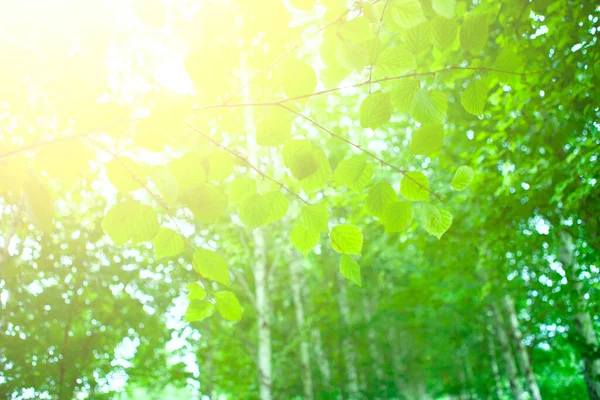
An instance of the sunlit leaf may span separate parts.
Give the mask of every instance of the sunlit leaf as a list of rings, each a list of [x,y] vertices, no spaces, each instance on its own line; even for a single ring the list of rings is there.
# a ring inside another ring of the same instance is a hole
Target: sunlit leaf
[[[454,189],[458,191],[462,191],[468,187],[472,181],[474,177],[474,171],[471,167],[465,166],[460,166],[457,170],[452,180],[451,184]]]
[[[429,91],[421,89],[414,95],[411,114],[415,120],[423,124],[431,124],[442,123],[445,119],[448,105],[446,96],[440,91],[435,90]]]
[[[227,291],[221,291],[215,293],[216,308],[219,313],[224,319],[232,321],[237,321],[241,320],[242,314],[242,310],[239,301],[233,292]]]
[[[407,201],[398,201],[393,203],[386,205],[382,214],[381,219],[387,233],[392,233],[401,231],[407,229],[411,224],[413,217],[413,211],[412,204]]]
[[[208,164],[208,180],[221,181],[225,179],[230,176],[233,171],[234,164],[234,160],[232,155],[226,152],[222,151],[217,151],[212,153],[207,156]]]
[[[489,31],[488,22],[488,14],[483,14],[481,15],[471,15],[466,18],[461,26],[460,39],[461,47],[466,51],[475,54],[483,50],[488,40]]]
[[[461,103],[466,111],[474,115],[478,116],[482,114],[487,100],[487,94],[489,89],[485,80],[481,80],[473,79],[466,87],[461,96]]]
[[[256,193],[257,191],[256,181],[254,179],[246,177],[242,177],[234,180],[231,185],[230,200],[232,202],[242,202],[252,195]]]
[[[172,174],[175,178],[179,186],[182,191],[195,188],[206,182],[206,174],[203,159],[203,154],[195,152],[190,152],[181,157],[169,162],[168,167]]]
[[[425,204],[423,210],[423,225],[426,231],[432,235],[440,239],[445,232],[449,229],[452,223],[453,218],[451,213],[445,209],[441,209],[431,204]]]
[[[394,105],[399,111],[404,112],[411,112],[414,99],[415,95],[419,91],[420,85],[418,80],[414,78],[408,78],[400,81],[394,88],[391,92],[391,100]]]
[[[379,91],[371,94],[361,102],[359,113],[360,123],[363,128],[370,128],[375,129],[382,125],[390,120],[392,112],[392,108],[389,93],[384,93]]]
[[[310,251],[318,244],[320,237],[319,233],[303,224],[296,224],[290,233],[290,236],[293,246],[303,253],[306,253]]]
[[[187,285],[186,288],[189,292],[186,297],[190,300],[201,300],[205,298],[206,296],[206,292],[204,288],[200,283],[194,282]]]
[[[363,235],[361,230],[357,226],[344,224],[345,225],[338,225],[333,228],[330,233],[330,246],[336,251],[343,254],[351,254],[360,255],[362,250],[363,240]]]
[[[442,17],[438,16],[431,21],[431,25],[432,37],[434,45],[442,52],[447,50],[451,48],[458,34],[458,23],[453,19],[449,19]]]
[[[144,205],[134,200],[127,200],[116,205],[107,212],[102,222],[103,229],[117,246],[124,244],[130,241],[133,244],[152,240],[156,235],[160,227],[157,214],[150,206]]]
[[[106,166],[106,173],[109,180],[120,192],[130,192],[142,188],[145,180],[145,174],[143,170],[136,162],[129,158],[121,156],[121,157],[112,159]]]
[[[411,171],[406,173],[406,174],[402,179],[400,187],[400,193],[406,200],[413,201],[429,201],[429,183],[427,177],[422,172],[416,171]]]
[[[379,182],[370,188],[369,191],[366,202],[367,207],[370,213],[378,217],[382,215],[386,206],[393,203],[397,200],[397,195],[393,188],[389,184],[385,182]]]
[[[366,156],[359,155],[344,160],[339,163],[333,175],[333,179],[353,190],[359,191],[367,185],[372,177],[374,172],[374,168],[371,162],[367,160]]]
[[[174,231],[168,228],[160,228],[160,229],[154,238],[153,243],[156,255],[157,258],[168,257],[176,256],[185,250],[185,242],[181,235]]]
[[[340,259],[340,271],[343,276],[350,281],[355,282],[358,286],[362,286],[361,277],[361,269],[359,264],[350,256],[343,254]]]
[[[223,284],[229,287],[230,281],[228,267],[224,258],[219,254],[211,250],[199,248],[194,251],[193,258],[194,266],[203,277]]]
[[[208,301],[200,300],[192,300],[189,304],[186,310],[185,317],[186,322],[200,321],[211,316],[214,312],[214,305]]]
[[[456,4],[456,0],[432,0],[432,6],[434,11],[439,15],[446,18],[454,18],[454,12]]]
[[[442,124],[426,124],[417,129],[411,140],[410,147],[411,153],[419,155],[427,155],[439,151],[442,147],[444,136]]]

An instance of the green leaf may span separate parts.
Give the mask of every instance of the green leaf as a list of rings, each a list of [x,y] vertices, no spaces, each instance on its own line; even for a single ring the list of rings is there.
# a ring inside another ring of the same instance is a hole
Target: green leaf
[[[203,277],[223,284],[226,286],[230,286],[230,278],[227,264],[224,258],[219,254],[213,251],[201,248],[199,248],[194,251],[193,258],[193,262],[194,266]]]
[[[483,50],[488,40],[489,33],[488,18],[487,14],[480,15],[473,15],[466,17],[461,27],[460,38],[461,46],[464,50],[473,54],[476,54]]]
[[[268,223],[271,211],[260,194],[254,194],[250,196],[239,205],[238,213],[243,223],[251,229],[255,229]]]
[[[408,71],[416,68],[416,60],[414,54],[406,49],[399,47],[389,47],[382,51],[377,60],[375,71],[376,78],[382,78],[398,76]]]
[[[256,180],[246,177],[242,177],[234,180],[231,185],[230,200],[232,202],[242,202],[252,195],[257,192]]]
[[[318,232],[308,228],[305,224],[297,224],[292,230],[290,234],[291,239],[293,246],[303,253],[306,253],[310,251],[318,244],[320,237]]]
[[[443,130],[443,125],[439,124],[426,124],[417,129],[417,130],[413,135],[410,145],[410,152],[417,155],[426,155],[437,152],[442,148],[444,135]]]
[[[55,213],[54,204],[54,198],[44,184],[33,175],[29,175],[26,180],[23,186],[25,203],[25,211],[31,222],[39,229],[44,232],[48,233],[52,231],[54,227],[53,222],[53,217]]]
[[[363,240],[363,236],[362,232],[358,227],[351,225],[340,225],[333,227],[333,228],[330,234],[330,243],[332,248],[336,251],[343,254],[353,254],[360,255],[362,250]]]
[[[435,12],[439,15],[446,18],[454,18],[454,12],[456,4],[456,0],[432,0],[432,7]]]
[[[429,201],[429,183],[427,177],[422,172],[416,171],[411,171],[406,173],[401,182],[400,191],[401,195],[407,200],[412,201]]]
[[[185,250],[185,242],[181,235],[174,231],[168,228],[160,228],[153,240],[153,243],[156,255],[157,258],[170,257],[175,256],[179,254]]]
[[[359,113],[360,123],[363,128],[370,128],[375,129],[385,123],[389,122],[392,114],[392,108],[389,93],[384,93],[379,91],[371,94],[361,102]]]
[[[383,212],[381,219],[387,233],[392,233],[401,231],[409,227],[413,218],[413,213],[412,204],[407,201],[398,201],[386,206]]]
[[[404,41],[410,51],[411,51],[415,54],[421,53],[427,50],[432,41],[432,30],[430,22],[424,22],[420,24],[409,29],[404,32]]]
[[[397,200],[397,195],[393,188],[389,184],[385,182],[379,182],[370,188],[366,201],[367,208],[372,215],[379,217],[382,215],[386,206],[393,203]]]
[[[333,179],[337,182],[344,185],[353,190],[359,191],[367,185],[372,177],[374,172],[374,166],[367,160],[367,156],[359,155],[341,161],[334,172]]]
[[[340,24],[338,29],[339,35],[344,41],[348,41],[356,43],[361,43],[367,40],[372,36],[371,25],[369,20],[365,17],[358,17],[348,21],[347,21],[342,24]]]
[[[326,207],[320,203],[316,205],[309,205],[302,208],[301,212],[301,216],[302,220],[308,229],[317,232],[326,232],[329,230],[328,227],[329,213]]]
[[[432,91],[420,90],[414,96],[412,108],[412,115],[414,119],[422,124],[432,124],[441,123],[445,120],[447,109],[447,100],[445,95],[441,92],[436,90]]]
[[[162,165],[158,165],[151,168],[150,175],[153,182],[161,196],[168,204],[174,204],[179,197],[180,189],[175,178],[167,167]]]
[[[286,143],[282,152],[284,163],[290,170],[293,176],[300,180],[308,177],[316,172],[319,168],[319,162],[317,158],[317,154],[309,140],[291,140]]]
[[[404,112],[411,112],[414,98],[416,93],[419,91],[420,85],[419,81],[414,78],[408,78],[400,81],[394,88],[391,92],[391,100],[394,105],[399,111]]]
[[[402,28],[410,28],[426,20],[419,0],[396,0],[390,3],[386,12],[393,22],[393,23]]]
[[[234,165],[234,160],[232,155],[226,152],[222,151],[217,151],[208,155],[207,159],[208,161],[208,179],[215,181],[220,181],[224,180],[232,174]]]
[[[271,191],[262,195],[261,200],[267,207],[269,211],[269,215],[266,224],[271,223],[277,221],[281,219],[285,216],[287,212],[289,207],[289,203],[287,199],[281,192],[277,191]]]
[[[314,6],[316,2],[316,0],[290,0],[290,2],[294,8],[301,10],[307,11],[312,9]]]
[[[453,220],[452,215],[449,211],[439,208],[430,204],[424,204],[423,215],[424,219],[423,222],[425,230],[432,235],[440,239],[445,232],[449,229],[451,225]]]
[[[259,123],[256,130],[256,140],[259,145],[264,146],[278,146],[282,145],[291,138],[292,126],[292,119],[288,111],[278,107],[277,108],[268,108],[269,113],[266,119]]]
[[[327,156],[323,150],[314,150],[314,158],[317,164],[317,169],[311,174],[300,180],[301,185],[304,190],[308,192],[320,189],[328,182],[331,174],[331,168]]]
[[[197,220],[203,223],[209,224],[214,223],[222,216],[227,206],[227,196],[219,189],[215,187],[207,185],[200,185],[182,195],[182,201],[192,212]]]
[[[109,180],[118,190],[125,193],[133,191],[138,189],[143,188],[142,182],[145,180],[145,175],[143,169],[133,160],[127,157],[121,157],[112,159],[106,166],[106,173]]]
[[[361,269],[359,264],[351,257],[347,255],[343,254],[340,259],[340,271],[343,276],[350,281],[355,282],[358,286],[362,286],[361,281]]]
[[[167,165],[172,174],[175,178],[179,188],[183,191],[196,188],[206,182],[206,175],[203,160],[203,154],[195,152],[190,152],[179,158],[172,161]]]
[[[219,313],[224,319],[232,321],[237,321],[241,320],[242,315],[242,311],[240,303],[235,294],[229,291],[221,291],[215,293],[214,297],[216,302],[216,307]]]
[[[109,210],[103,219],[102,226],[115,245],[119,246],[129,241],[133,244],[152,240],[156,235],[160,228],[157,214],[150,206],[144,205],[134,200],[129,200],[119,203]]]
[[[525,63],[522,57],[509,48],[504,47],[496,59],[494,64],[494,68],[503,71],[511,72],[516,73],[522,73]],[[519,75],[507,73],[497,72],[496,73],[503,82],[511,78],[518,77]]]
[[[315,89],[317,84],[317,78],[314,69],[306,63],[298,60],[290,60],[285,63],[281,74],[282,80],[282,86],[285,93],[288,98],[292,98],[312,93]]]
[[[488,87],[486,81],[482,80],[472,79],[461,95],[461,103],[466,111],[474,115],[479,116],[483,113],[483,110],[487,100]]]
[[[454,189],[458,191],[462,191],[468,187],[472,181],[474,177],[474,172],[472,168],[467,166],[460,166],[457,170],[452,180],[451,184]]]
[[[432,37],[435,48],[436,47],[443,52],[451,48],[453,44],[456,39],[458,32],[458,23],[453,19],[449,19],[439,16],[434,18],[431,22]]]
[[[196,282],[194,282],[187,285],[186,288],[190,293],[186,296],[189,300],[201,300],[205,298],[206,296],[206,292],[202,285]]]
[[[214,313],[214,305],[208,301],[200,300],[192,300],[189,304],[186,310],[185,317],[185,322],[199,321],[209,317]]]

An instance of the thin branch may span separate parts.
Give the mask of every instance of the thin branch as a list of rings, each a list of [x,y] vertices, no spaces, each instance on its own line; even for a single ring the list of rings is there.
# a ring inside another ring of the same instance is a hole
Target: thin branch
[[[361,152],[376,160],[380,163],[402,174],[406,178],[414,182],[416,185],[425,190],[444,203],[444,201],[442,197],[407,174],[409,171],[395,166],[361,146],[333,132],[329,129],[320,124],[315,120],[283,104],[278,104],[279,107],[283,108],[307,121],[332,136],[350,145]]]
[[[376,36],[374,40],[374,44],[372,49],[371,52],[371,62],[372,64],[369,70],[369,90],[368,88],[369,93],[371,93],[372,73],[373,73],[374,65],[373,67],[374,62],[375,50],[380,34],[381,28],[383,24],[384,15],[388,5],[389,1],[390,0],[386,0],[380,18],[379,22]]]
[[[247,158],[234,151],[230,149],[226,146],[220,143],[207,134],[203,132],[196,127],[190,123],[186,121],[186,125],[218,147],[226,151],[235,157],[242,161],[251,169],[255,171],[262,177],[274,183],[307,205],[311,205],[308,201],[304,199],[297,193],[283,184],[283,183],[269,176],[264,173],[257,167],[250,163]]]
[[[409,78],[414,78],[424,76],[434,76],[440,73],[455,71],[465,71],[496,72],[514,75],[525,76],[531,73],[521,73],[512,71],[508,71],[486,67],[464,67],[452,66],[433,71],[425,72],[417,72],[400,75],[392,77],[388,77],[375,80],[368,80],[356,84],[328,89],[294,97],[278,100],[266,102],[252,103],[224,104],[219,104],[201,107],[195,110],[200,111],[212,109],[227,108],[234,108],[279,105],[285,103],[335,92],[360,87],[374,83],[378,83]]]

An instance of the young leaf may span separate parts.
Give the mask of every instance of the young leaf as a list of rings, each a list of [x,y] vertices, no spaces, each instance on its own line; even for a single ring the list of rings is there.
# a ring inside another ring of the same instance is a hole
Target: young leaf
[[[444,209],[439,208],[430,204],[424,204],[423,214],[424,220],[423,222],[425,230],[432,235],[440,239],[443,234],[449,229],[452,223],[452,214],[448,211]]]
[[[185,317],[185,322],[199,321],[209,317],[214,313],[214,305],[208,301],[200,300],[192,300],[189,304],[186,310]]]
[[[232,171],[233,173],[234,161],[233,156],[226,152],[222,151],[217,151],[212,153],[207,157],[208,163],[208,179],[215,181],[220,181],[224,180],[231,175]]]
[[[224,212],[227,206],[227,198],[221,190],[215,187],[207,185],[200,185],[186,192],[182,196],[182,201],[192,212],[197,220],[203,223],[210,224],[216,222]]]
[[[142,183],[145,179],[145,175],[143,169],[133,160],[127,157],[120,157],[111,160],[106,166],[106,173],[109,180],[119,191],[126,193],[139,189],[143,187]]]
[[[102,226],[115,245],[119,246],[129,241],[133,244],[152,240],[156,235],[160,227],[157,214],[150,206],[144,205],[134,200],[129,200],[119,203],[109,210],[103,219]]]
[[[285,216],[287,212],[289,207],[289,203],[287,199],[281,192],[277,191],[271,191],[262,195],[261,201],[266,205],[269,211],[269,215],[267,219],[267,224],[277,221],[281,219]]]
[[[467,166],[460,166],[457,170],[452,180],[451,184],[454,189],[458,191],[462,191],[468,187],[472,181],[474,176],[474,172],[472,168]]]
[[[312,93],[317,85],[317,78],[314,69],[306,63],[298,60],[290,60],[284,64],[282,72],[282,83],[283,89],[287,97],[291,98]]]
[[[456,39],[458,32],[458,23],[453,19],[449,19],[442,17],[438,16],[431,21],[432,37],[435,48],[436,47],[443,52],[451,48],[453,43]]]
[[[250,196],[239,205],[238,213],[243,223],[252,229],[262,226],[268,223],[271,211],[266,203],[260,194],[254,194]]]
[[[363,101],[360,106],[359,115],[360,123],[363,128],[370,128],[375,129],[382,125],[390,120],[392,114],[392,110],[389,93],[384,93],[379,91],[371,94],[366,98]]]
[[[419,0],[396,0],[389,4],[389,10],[385,13],[389,13],[389,18],[398,26],[402,28],[410,28],[426,20]]]
[[[234,180],[231,185],[230,198],[230,202],[242,202],[252,195],[257,192],[256,181],[251,178],[246,177],[242,177]]]
[[[190,293],[186,296],[189,300],[201,300],[205,298],[206,296],[206,292],[202,285],[196,282],[194,282],[187,285],[186,288]]]
[[[377,60],[375,71],[377,78],[381,78],[397,76],[416,68],[416,60],[414,54],[406,49],[399,47],[389,47],[381,52]]]
[[[361,269],[359,264],[351,257],[347,255],[343,254],[340,259],[340,271],[343,276],[347,279],[355,283],[359,286],[362,286],[361,281]]]
[[[400,81],[394,88],[391,92],[391,100],[393,104],[399,111],[408,113],[411,112],[414,98],[416,93],[419,91],[420,85],[418,80],[414,78],[408,78]]]
[[[169,204],[174,204],[177,200],[179,198],[180,190],[175,178],[167,167],[163,165],[158,165],[151,168],[150,173],[151,178],[162,198]]]
[[[443,126],[440,124],[426,124],[417,129],[417,130],[413,135],[410,145],[410,152],[417,155],[427,155],[439,151],[442,147],[444,135],[443,130]]]
[[[309,229],[316,232],[328,232],[328,227],[329,213],[326,207],[320,203],[316,205],[312,205],[306,206],[302,208],[301,213],[302,220],[307,227]]]
[[[287,111],[278,107],[277,108],[269,110],[270,111],[266,119],[259,123],[256,129],[256,140],[259,145],[266,146],[278,146],[282,145],[291,138],[292,124],[292,119]]]
[[[322,188],[328,181],[330,177],[331,173],[331,169],[328,158],[323,150],[314,150],[313,152],[314,158],[317,164],[317,169],[311,174],[300,180],[301,185],[304,190],[308,192]]]
[[[379,217],[383,214],[383,212],[386,206],[393,203],[397,200],[397,195],[393,188],[389,184],[385,182],[379,182],[370,188],[366,201],[367,208],[372,215]]]
[[[461,45],[464,50],[473,54],[477,54],[484,48],[487,43],[489,33],[488,20],[487,14],[483,14],[481,15],[476,15],[468,16],[464,21],[461,27],[460,39]]]
[[[203,154],[195,152],[190,152],[179,158],[172,161],[167,166],[176,180],[178,185],[182,191],[195,188],[206,182],[206,175],[203,162]]]
[[[461,103],[466,111],[479,117],[483,112],[484,107],[487,100],[488,87],[486,81],[482,80],[473,79],[465,89],[461,96]]]
[[[333,175],[333,179],[337,182],[342,184],[353,190],[359,191],[367,185],[372,177],[374,172],[373,164],[368,161],[366,156],[362,155],[358,155],[344,160],[339,163]]]
[[[168,228],[160,228],[153,240],[153,243],[156,255],[157,258],[170,257],[175,256],[179,254],[185,250],[185,244],[184,240],[181,235],[174,231]]]
[[[454,17],[454,12],[456,4],[456,0],[432,0],[432,7],[435,12],[439,15],[449,19]]]
[[[217,253],[213,251],[201,248],[199,248],[194,251],[193,258],[193,262],[194,266],[203,277],[223,284],[226,286],[230,285],[229,271],[225,259]]]
[[[422,172],[416,171],[409,171],[402,179],[400,189],[400,193],[406,200],[413,201],[429,201],[429,183],[427,177]]]
[[[415,95],[413,101],[411,114],[415,120],[422,124],[432,124],[441,123],[446,119],[447,105],[447,101],[446,96],[441,92],[436,90],[430,91],[420,89]]]
[[[427,50],[432,40],[432,31],[430,22],[423,22],[409,29],[404,32],[404,40],[409,50],[415,54],[419,54]]]
[[[310,251],[318,244],[320,237],[318,232],[308,228],[305,224],[297,224],[291,231],[290,235],[293,246],[303,253],[306,253]]]
[[[401,231],[409,227],[413,217],[413,213],[412,204],[407,201],[398,201],[386,206],[383,212],[381,219],[387,233],[392,233]]]
[[[330,246],[336,251],[343,254],[351,254],[360,255],[362,250],[363,240],[363,236],[362,232],[358,227],[351,225],[339,225],[332,228],[330,235]]]
[[[227,291],[221,291],[215,293],[214,297],[216,302],[216,307],[219,313],[224,319],[232,321],[237,321],[241,320],[242,314],[242,310],[239,301],[233,292]]]

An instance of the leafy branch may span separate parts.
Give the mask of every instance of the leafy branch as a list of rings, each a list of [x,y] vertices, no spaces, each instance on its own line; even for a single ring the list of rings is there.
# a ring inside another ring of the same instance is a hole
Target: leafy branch
[[[308,201],[304,199],[297,193],[288,187],[284,185],[284,183],[277,180],[271,177],[263,172],[257,167],[250,162],[247,158],[240,154],[230,149],[226,146],[219,142],[215,140],[209,135],[200,130],[189,122],[188,121],[184,122],[193,130],[205,138],[218,147],[224,150],[233,156],[244,162],[249,168],[255,171],[264,179],[266,179],[274,183],[282,189],[286,191],[307,205],[311,205]]]

